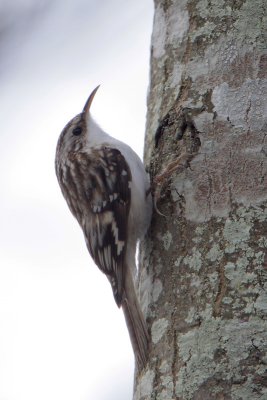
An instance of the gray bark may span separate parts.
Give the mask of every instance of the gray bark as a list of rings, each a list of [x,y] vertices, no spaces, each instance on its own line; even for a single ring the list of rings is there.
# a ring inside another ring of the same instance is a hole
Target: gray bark
[[[153,180],[175,161],[182,160],[165,175],[155,191],[162,194],[156,204],[164,216],[154,213],[151,229],[146,240],[141,247],[140,291],[142,304],[151,332],[151,343],[148,365],[136,379],[134,400],[155,399],[203,400],[216,399],[267,399],[267,152],[267,78],[266,31],[266,0],[156,0],[151,53],[151,79],[149,91],[145,155]],[[155,146],[156,131],[159,145]]]

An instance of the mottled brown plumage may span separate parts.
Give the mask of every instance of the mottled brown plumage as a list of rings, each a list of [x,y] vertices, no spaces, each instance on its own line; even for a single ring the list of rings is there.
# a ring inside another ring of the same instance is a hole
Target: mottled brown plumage
[[[77,116],[66,125],[59,138],[56,155],[56,173],[61,189],[70,209],[82,228],[88,250],[97,265],[110,281],[116,303],[123,308],[139,370],[145,365],[147,355],[148,335],[145,321],[135,291],[132,274],[135,268],[135,254],[137,241],[145,232],[149,224],[151,216],[151,197],[147,194],[149,190],[149,182],[141,161],[135,153],[126,145],[112,138],[95,125],[89,114],[89,109],[96,89],[88,99],[82,113]]]

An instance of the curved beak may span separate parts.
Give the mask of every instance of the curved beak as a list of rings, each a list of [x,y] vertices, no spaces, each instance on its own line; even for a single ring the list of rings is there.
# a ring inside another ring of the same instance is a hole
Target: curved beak
[[[98,85],[92,92],[89,97],[85,104],[84,108],[83,109],[83,113],[88,113],[90,109],[92,102],[97,91],[100,85]]]

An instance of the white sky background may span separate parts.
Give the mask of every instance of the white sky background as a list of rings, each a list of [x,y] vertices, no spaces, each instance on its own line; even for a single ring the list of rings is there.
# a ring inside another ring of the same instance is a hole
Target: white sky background
[[[54,171],[54,156],[57,139],[65,124],[75,115],[81,111],[88,96],[94,87],[101,84],[91,109],[94,117],[107,132],[128,143],[142,156],[149,68],[150,37],[152,29],[153,11],[153,0],[0,0],[0,113],[1,135],[0,158],[0,394],[0,400],[130,400],[132,395],[133,371],[133,356],[122,313],[116,307],[109,283],[89,258],[80,228],[70,213],[59,190]]]

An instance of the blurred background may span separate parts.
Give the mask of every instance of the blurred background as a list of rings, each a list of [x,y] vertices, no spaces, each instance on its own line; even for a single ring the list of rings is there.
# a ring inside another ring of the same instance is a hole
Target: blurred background
[[[133,374],[133,356],[122,312],[116,307],[109,284],[90,259],[79,227],[67,208],[58,186],[54,171],[54,158],[57,139],[65,124],[82,109],[89,94],[97,85],[102,84],[91,107],[92,114],[100,125],[110,134],[128,143],[142,156],[144,135],[149,68],[150,39],[153,17],[153,0],[0,0],[0,113],[1,135],[0,158],[0,227],[0,400],[130,400],[132,396]]]

